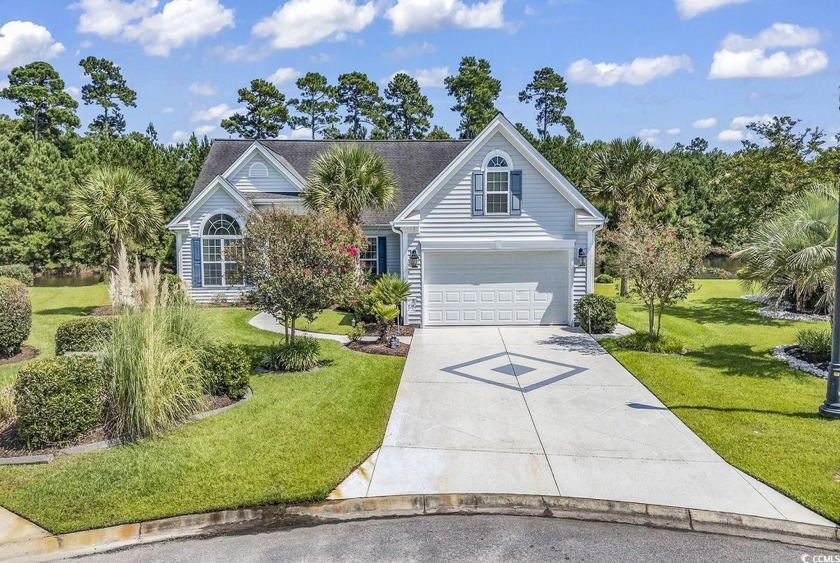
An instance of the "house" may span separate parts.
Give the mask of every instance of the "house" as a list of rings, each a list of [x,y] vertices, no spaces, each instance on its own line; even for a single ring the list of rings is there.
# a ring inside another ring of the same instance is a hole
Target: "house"
[[[369,244],[361,253],[362,266],[375,273],[396,272],[409,281],[413,291],[403,311],[408,324],[424,326],[449,325],[572,324],[574,300],[593,291],[595,234],[606,221],[599,211],[521,136],[501,113],[472,141],[445,140],[387,141],[267,140],[263,141],[215,140],[186,207],[167,225],[176,235],[178,272],[195,301],[207,302],[220,293],[232,300],[245,288],[226,283],[237,263],[226,260],[226,246],[241,235],[246,215],[252,208],[272,205],[303,211],[299,195],[314,157],[337,143],[360,142],[383,155],[397,177],[399,188],[394,206],[386,211],[368,211],[361,222]]]

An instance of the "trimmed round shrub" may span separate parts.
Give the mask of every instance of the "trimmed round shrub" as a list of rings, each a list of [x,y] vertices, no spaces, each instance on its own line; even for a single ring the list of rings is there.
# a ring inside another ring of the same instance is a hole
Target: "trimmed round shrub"
[[[614,330],[617,323],[615,302],[607,297],[595,294],[588,294],[577,301],[574,308],[576,316],[579,320],[581,328],[590,333],[597,334],[610,333]]]
[[[620,348],[637,351],[653,353],[678,354],[685,354],[687,351],[680,340],[670,336],[661,335],[657,336],[652,335],[646,332],[641,332],[624,336],[616,339],[615,342]]]
[[[251,369],[251,360],[241,347],[231,344],[216,344],[211,346],[203,353],[202,370],[205,392],[212,395],[219,396],[225,395],[234,400],[242,399],[246,394],[249,384]]]
[[[19,281],[25,285],[30,287],[34,285],[34,275],[31,269],[27,265],[21,264],[11,264],[9,265],[0,265],[0,277],[5,277],[15,279]]]
[[[0,358],[10,357],[20,352],[21,345],[28,338],[31,329],[32,313],[28,292],[24,284],[13,278],[0,278]]]
[[[15,382],[14,389],[17,431],[30,449],[67,445],[102,423],[102,397],[103,375],[95,357],[88,355],[79,355],[35,360],[21,369]]]
[[[594,280],[595,283],[602,284],[610,284],[614,283],[615,279],[613,276],[604,273],[597,276]]]
[[[98,351],[111,339],[115,317],[84,317],[64,322],[58,326],[55,337],[56,354],[60,355],[70,352],[91,352]]]
[[[297,336],[292,342],[279,344],[271,347],[263,363],[263,367],[272,371],[286,371],[293,372],[306,371],[315,368],[318,364],[320,357],[320,349],[317,339],[305,336]]]

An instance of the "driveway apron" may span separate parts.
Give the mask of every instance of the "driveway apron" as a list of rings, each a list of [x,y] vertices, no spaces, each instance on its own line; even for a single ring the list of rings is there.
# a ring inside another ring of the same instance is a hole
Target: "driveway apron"
[[[416,332],[381,449],[366,464],[361,475],[352,474],[333,496],[371,496],[429,493],[506,493],[558,495],[616,500],[696,508],[826,524],[826,520],[729,465],[692,432],[647,389],[589,336],[575,329],[560,327],[472,327],[423,329]]]

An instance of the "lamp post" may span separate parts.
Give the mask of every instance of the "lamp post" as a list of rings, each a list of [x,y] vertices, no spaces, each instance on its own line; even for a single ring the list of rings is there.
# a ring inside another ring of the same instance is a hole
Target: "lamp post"
[[[840,304],[838,300],[840,296],[840,266],[837,262],[840,258],[840,225],[838,225],[838,231],[836,239],[835,290],[835,303],[833,313],[832,340],[832,349],[831,362],[828,375],[826,399],[819,409],[820,413],[827,418],[840,419]],[[840,221],[840,200],[838,206],[838,221]],[[838,88],[838,100],[840,100],[840,88]]]

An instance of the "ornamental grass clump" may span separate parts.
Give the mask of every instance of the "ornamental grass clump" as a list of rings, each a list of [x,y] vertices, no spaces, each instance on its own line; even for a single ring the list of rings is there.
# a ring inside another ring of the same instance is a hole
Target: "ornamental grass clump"
[[[263,367],[271,371],[301,372],[311,370],[318,366],[320,354],[320,348],[317,339],[306,336],[297,336],[293,341],[277,344],[270,349],[263,363]]]
[[[207,347],[206,331],[196,308],[178,292],[170,293],[169,285],[161,282],[159,268],[141,269],[137,264],[131,291],[130,307],[125,301],[122,313],[114,323],[111,338],[103,352],[103,361],[106,371],[108,426],[112,435],[134,439],[153,435],[177,425],[200,409],[203,401],[203,387],[201,354]]]
[[[832,346],[831,329],[804,329],[799,331],[797,335],[797,345],[802,351],[815,357],[823,361],[829,361],[831,356]]]

